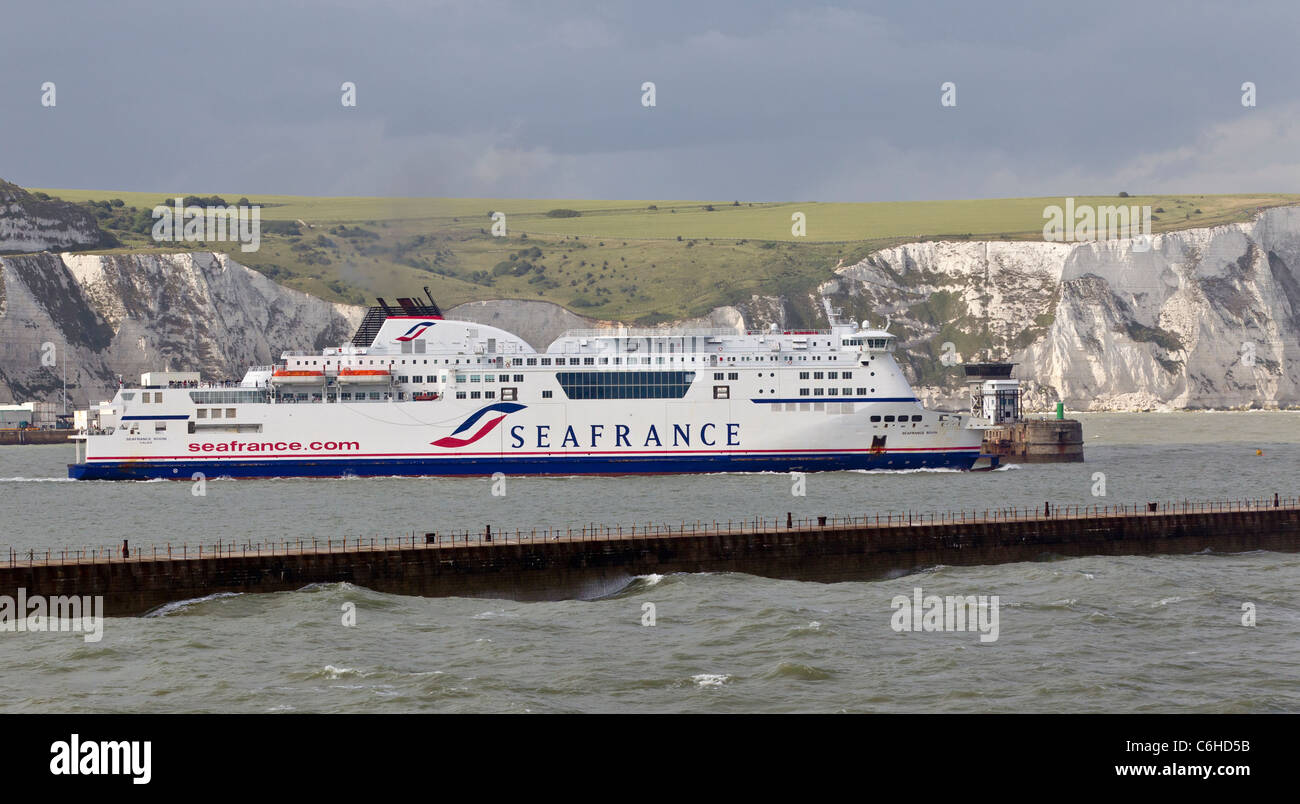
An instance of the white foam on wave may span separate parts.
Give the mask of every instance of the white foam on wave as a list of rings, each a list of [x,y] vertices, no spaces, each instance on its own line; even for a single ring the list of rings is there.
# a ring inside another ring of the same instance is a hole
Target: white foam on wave
[[[66,477],[8,477],[4,478],[0,478],[0,482],[77,482],[75,479]]]
[[[202,597],[168,603],[145,615],[147,617],[164,617],[184,610],[192,606],[218,599],[239,596],[244,593],[222,592]]]
[[[321,671],[326,679],[337,679],[347,677],[363,677],[370,674],[363,671],[355,669],[330,665],[326,665]]]
[[[698,674],[691,677],[692,679],[699,687],[719,687],[731,679],[730,675],[724,674]]]
[[[646,586],[652,586],[656,585],[663,580],[665,576],[661,574],[648,574],[635,576],[635,580],[639,580],[644,582]]]

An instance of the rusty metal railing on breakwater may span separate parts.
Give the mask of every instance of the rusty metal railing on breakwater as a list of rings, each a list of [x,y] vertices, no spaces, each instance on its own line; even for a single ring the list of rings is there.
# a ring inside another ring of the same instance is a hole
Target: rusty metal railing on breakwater
[[[1300,510],[1300,498],[1275,495],[1269,498],[1198,501],[1174,501],[1087,505],[1046,503],[1041,507],[1030,508],[1017,506],[953,511],[901,511],[852,516],[780,517],[755,517],[737,520],[655,522],[610,525],[595,523],[577,527],[503,529],[487,524],[480,529],[392,536],[352,536],[254,541],[250,539],[192,544],[167,542],[134,546],[128,544],[75,549],[7,549],[7,567],[116,563],[351,552],[436,549],[451,547],[515,545],[535,543],[604,541],[620,539],[685,538],[700,536],[738,536],[777,532],[810,533],[832,529],[1003,523],[1259,511],[1277,509]]]

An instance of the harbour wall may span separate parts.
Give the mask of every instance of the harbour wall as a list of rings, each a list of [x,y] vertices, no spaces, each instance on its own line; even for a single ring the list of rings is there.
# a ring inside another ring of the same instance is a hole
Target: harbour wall
[[[109,556],[79,552],[20,556],[11,551],[0,563],[0,595],[103,595],[106,615],[136,615],[170,602],[215,594],[287,591],[315,583],[347,582],[385,593],[543,600],[591,598],[615,592],[637,575],[689,572],[740,572],[773,578],[825,582],[878,579],[938,565],[979,565],[1093,555],[1131,555],[1300,550],[1300,499],[1154,504],[1024,511],[993,511],[789,521],[754,520],[742,526],[711,524],[633,530],[599,526],[579,531],[491,533],[486,531],[405,537],[378,543],[364,539],[303,543],[160,546]]]
[[[983,453],[1000,455],[1003,463],[1084,462],[1084,448],[1081,422],[1073,419],[1025,419],[986,431],[983,444]]]

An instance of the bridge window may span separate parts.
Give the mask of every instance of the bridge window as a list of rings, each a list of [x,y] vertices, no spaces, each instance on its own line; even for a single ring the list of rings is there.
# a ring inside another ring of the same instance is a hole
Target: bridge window
[[[556,378],[569,399],[626,399],[683,398],[694,379],[694,372],[680,371],[601,371],[597,372],[558,372]]]

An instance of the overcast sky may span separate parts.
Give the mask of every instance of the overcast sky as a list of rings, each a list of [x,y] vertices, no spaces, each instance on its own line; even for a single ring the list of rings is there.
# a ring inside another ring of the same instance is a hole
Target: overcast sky
[[[359,195],[871,201],[1130,192],[1295,192],[1300,188],[1300,3],[1147,2],[920,2],[805,4],[765,2],[560,2],[342,0],[185,3],[9,0],[0,27],[0,176],[27,186],[166,191]],[[941,83],[956,83],[957,106],[941,107]],[[357,84],[356,108],[340,104],[344,81]],[[56,83],[56,107],[41,106],[41,84]],[[1243,107],[1241,85],[1257,86],[1257,107]],[[641,85],[656,83],[656,106],[643,107]]]

